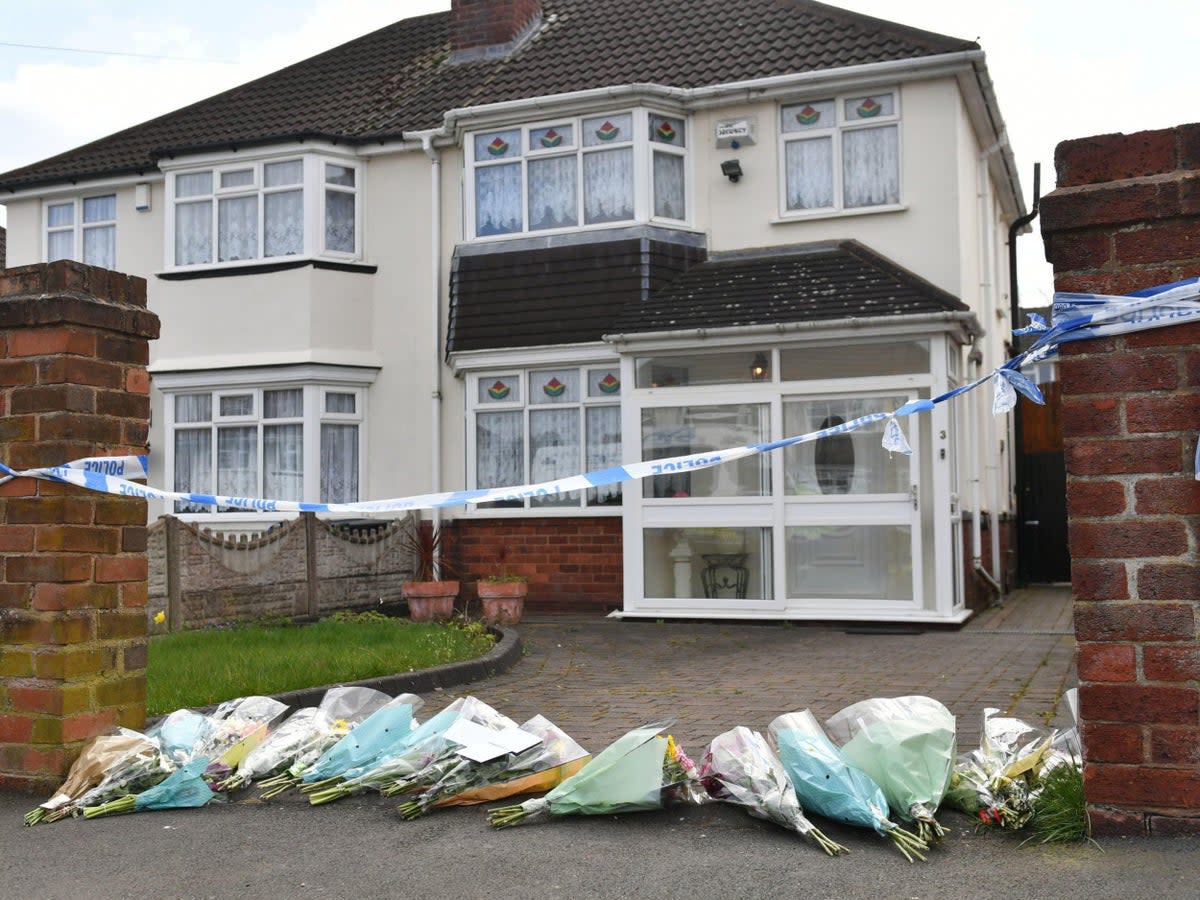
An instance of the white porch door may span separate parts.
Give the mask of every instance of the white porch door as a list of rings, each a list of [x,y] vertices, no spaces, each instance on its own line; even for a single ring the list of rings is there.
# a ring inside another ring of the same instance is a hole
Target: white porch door
[[[789,610],[858,617],[875,612],[890,616],[923,609],[921,520],[919,506],[919,429],[901,420],[914,455],[892,454],[880,447],[885,422],[784,450],[783,521],[780,551],[783,589]],[[792,435],[833,427],[869,413],[894,409],[916,397],[910,392],[783,396],[783,433]]]

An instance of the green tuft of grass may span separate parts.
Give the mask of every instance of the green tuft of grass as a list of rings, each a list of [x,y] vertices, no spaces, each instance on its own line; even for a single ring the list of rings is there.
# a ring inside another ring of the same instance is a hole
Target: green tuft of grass
[[[480,657],[490,649],[495,639],[482,629],[373,616],[345,616],[326,619],[308,626],[258,624],[175,633],[150,638],[147,666],[147,712],[156,716],[179,708],[205,706],[240,696],[263,695],[394,674]]]
[[[1082,841],[1089,838],[1089,824],[1084,793],[1084,780],[1081,768],[1072,762],[1065,762],[1049,770],[1042,778],[1042,790],[1034,802],[1034,815],[1029,827],[1030,835],[1026,842],[1041,843],[1061,843]]]

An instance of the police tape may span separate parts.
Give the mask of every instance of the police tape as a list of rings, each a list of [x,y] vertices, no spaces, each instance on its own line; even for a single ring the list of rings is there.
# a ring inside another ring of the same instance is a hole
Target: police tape
[[[0,470],[8,477],[29,477],[71,484],[101,493],[238,510],[269,512],[312,512],[340,516],[366,515],[561,496],[575,492],[663,475],[700,470],[756,455],[852,432],[883,421],[882,448],[908,455],[912,452],[897,419],[932,410],[937,406],[991,381],[994,390],[993,413],[999,416],[1015,408],[1018,393],[1039,404],[1045,401],[1035,383],[1019,371],[1022,366],[1051,357],[1065,341],[1137,331],[1200,319],[1200,281],[1198,277],[1126,297],[1091,294],[1056,294],[1053,326],[1032,315],[1030,325],[1015,334],[1041,333],[1031,347],[991,373],[932,398],[912,401],[890,412],[874,412],[837,425],[778,440],[621,465],[548,481],[517,486],[442,492],[391,499],[345,503],[318,503],[163,490],[134,483],[148,477],[147,456],[89,457],[56,466],[16,471],[0,462]],[[1200,446],[1196,466],[1200,469]]]

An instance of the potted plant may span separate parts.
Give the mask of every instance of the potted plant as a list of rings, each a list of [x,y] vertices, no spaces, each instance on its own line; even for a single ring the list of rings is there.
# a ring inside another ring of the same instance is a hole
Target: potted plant
[[[408,604],[410,619],[420,622],[451,620],[454,613],[454,604],[459,592],[460,584],[458,580],[445,580],[443,576],[454,575],[453,566],[442,557],[444,533],[441,529],[431,524],[427,525],[414,517],[404,534],[403,547],[412,556],[414,569],[412,580],[402,585],[402,592]]]
[[[477,589],[481,607],[481,617],[486,624],[519,625],[523,612],[523,607],[528,587],[526,576],[509,574],[506,569],[507,547],[502,546],[499,552],[496,573],[485,577],[478,582]]]

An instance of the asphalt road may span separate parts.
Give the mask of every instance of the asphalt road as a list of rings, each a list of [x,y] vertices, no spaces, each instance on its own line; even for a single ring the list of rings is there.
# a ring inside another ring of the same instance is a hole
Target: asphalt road
[[[268,803],[239,802],[197,810],[145,813],[102,820],[74,820],[28,829],[20,817],[36,800],[0,793],[0,897],[7,898],[355,898],[687,898],[922,898],[1122,898],[1195,898],[1200,895],[1200,839],[1174,838],[1104,840],[1100,845],[1026,846],[1010,835],[974,835],[967,817],[943,813],[954,834],[923,863],[909,864],[883,840],[868,832],[820,823],[830,836],[852,848],[849,855],[830,859],[809,843],[730,806],[714,805],[616,817],[566,818],[505,830],[491,830],[481,807],[441,810],[413,823],[397,819],[390,802],[374,794],[312,809],[298,796]]]

